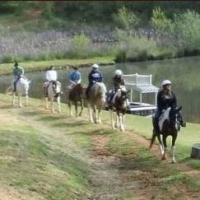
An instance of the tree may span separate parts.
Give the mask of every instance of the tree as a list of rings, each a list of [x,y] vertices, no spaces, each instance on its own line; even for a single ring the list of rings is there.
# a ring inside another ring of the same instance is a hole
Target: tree
[[[120,8],[117,14],[118,15],[113,15],[113,18],[116,23],[117,23],[118,27],[124,30],[131,35],[131,30],[136,28],[137,24],[139,23],[139,19],[133,12],[129,11],[126,7],[121,7],[123,8]]]
[[[151,18],[151,23],[154,28],[159,34],[163,35],[164,33],[168,33],[173,31],[173,25],[172,21],[168,18],[167,17],[163,11],[159,8],[157,8],[153,10],[153,14]]]

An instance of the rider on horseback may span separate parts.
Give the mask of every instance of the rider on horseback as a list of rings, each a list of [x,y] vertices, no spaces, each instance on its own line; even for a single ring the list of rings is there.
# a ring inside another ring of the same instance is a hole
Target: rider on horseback
[[[171,89],[171,84],[172,84],[170,80],[164,80],[161,85],[162,88],[159,91],[157,95],[157,109],[154,118],[154,124],[157,132],[158,130],[159,132],[159,124],[158,126],[160,116],[161,116],[163,110],[165,110],[170,107],[175,110],[177,106],[177,101],[176,97],[174,93]],[[180,124],[183,128],[184,127],[187,125],[183,121],[181,113],[179,113]]]
[[[48,88],[48,87],[50,83],[51,82],[55,83],[57,80],[57,72],[55,71],[53,66],[49,66],[51,67],[46,71],[46,75],[45,73],[46,80],[44,84],[44,89],[45,97],[48,97],[48,92],[47,94]]]
[[[113,89],[110,93],[108,100],[109,105],[110,104],[114,103],[117,93],[117,91],[123,87],[124,90],[126,90],[125,86],[125,82],[123,78],[123,72],[121,70],[117,69],[115,72],[115,74],[113,78],[113,84],[114,88]]]
[[[74,71],[69,74],[69,78],[70,84],[68,87],[70,89],[71,89],[76,85],[81,83],[81,74],[79,70],[78,71],[78,67],[73,67],[73,69]]]
[[[99,70],[99,65],[95,64],[93,64],[92,67],[92,69],[90,73],[89,74],[88,78],[89,84],[86,90],[86,97],[88,98],[90,88],[97,82],[102,82],[103,78],[101,72]]]
[[[13,92],[16,92],[16,87],[17,83],[19,80],[24,74],[24,69],[20,66],[18,64],[16,60],[14,66],[13,72],[14,80],[13,84],[14,82],[14,87]]]

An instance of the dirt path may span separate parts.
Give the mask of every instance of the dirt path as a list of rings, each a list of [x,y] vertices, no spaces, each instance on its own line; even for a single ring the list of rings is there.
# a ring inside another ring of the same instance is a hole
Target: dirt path
[[[40,106],[39,108],[31,107],[27,110],[26,108],[19,110],[8,107],[5,102],[0,104],[0,107],[5,108],[0,114],[0,118],[6,123],[11,120],[15,123],[22,121],[29,124],[35,128],[44,132],[43,138],[53,137],[61,143],[58,145],[63,145],[66,151],[69,151],[71,155],[79,159],[84,159],[90,167],[89,182],[91,186],[91,193],[90,197],[82,197],[82,200],[88,199],[93,200],[144,200],[157,199],[161,200],[172,199],[172,196],[181,192],[182,194],[181,198],[177,197],[176,199],[186,200],[189,199],[199,199],[183,184],[179,185],[175,184],[175,189],[170,187],[169,191],[166,192],[171,194],[166,198],[166,194],[161,190],[163,177],[159,174],[161,169],[157,168],[153,169],[151,167],[147,168],[143,168],[140,164],[140,160],[132,155],[128,157],[124,156],[119,156],[112,153],[109,150],[107,146],[110,140],[109,136],[103,135],[91,134],[90,136],[92,144],[92,148],[88,151],[85,151],[73,141],[73,137],[66,135],[66,130],[62,129],[58,126],[53,127],[40,121],[37,115],[40,114],[49,116],[53,116],[49,112],[44,110],[44,108]],[[128,130],[125,134],[132,140],[133,140],[140,146],[148,147],[149,143],[146,139]],[[177,169],[182,171],[186,174],[193,176],[194,174],[200,177],[199,171],[190,169],[186,166],[177,163]],[[8,196],[12,193],[8,190],[0,190],[0,196],[4,195],[4,200],[8,199],[11,200],[24,200],[24,194],[15,195],[17,198],[11,198]],[[158,152],[158,148],[155,145],[152,152],[159,160],[160,156]],[[67,126],[66,118],[59,117],[59,123],[63,122]],[[169,164],[169,161],[165,161],[166,165],[164,168],[165,170]],[[49,134],[50,130],[54,132],[54,134]],[[76,121],[76,119],[71,119],[71,121]],[[108,125],[102,126],[108,128]],[[87,130],[83,133],[86,134]]]

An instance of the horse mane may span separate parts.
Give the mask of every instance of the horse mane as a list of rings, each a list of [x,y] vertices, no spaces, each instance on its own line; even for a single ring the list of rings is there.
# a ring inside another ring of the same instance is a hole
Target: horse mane
[[[167,108],[161,115],[159,121],[159,129],[162,130],[163,128],[164,123],[167,119],[169,122],[169,116],[171,109],[171,107]]]

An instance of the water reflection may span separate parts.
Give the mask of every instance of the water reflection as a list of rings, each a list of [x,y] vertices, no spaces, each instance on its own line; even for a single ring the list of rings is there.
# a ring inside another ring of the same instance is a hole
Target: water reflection
[[[113,76],[114,70],[118,68],[123,70],[125,74],[137,73],[142,74],[153,74],[153,84],[159,87],[160,83],[163,79],[170,79],[173,83],[173,89],[176,93],[179,104],[183,106],[183,113],[187,121],[200,122],[200,112],[199,114],[200,106],[199,102],[200,90],[200,83],[199,79],[200,71],[200,57],[192,57],[188,58],[176,59],[171,60],[159,61],[143,62],[131,63],[119,64],[111,66],[105,66],[100,68],[103,74],[106,85],[110,88],[112,82],[111,77]],[[42,93],[42,84],[44,80],[44,72],[35,72],[33,73],[27,73],[27,77],[32,80],[30,91],[30,96],[32,97],[41,98],[43,94]],[[3,93],[10,83],[11,80],[11,76],[2,76],[0,79],[0,91]],[[58,73],[59,80],[62,82],[63,88],[67,86],[67,71],[61,70]],[[82,80],[85,85],[87,85],[87,78],[90,68],[84,68],[80,70],[82,73]],[[153,96],[144,95],[144,101],[151,102],[153,101]],[[134,100],[138,100],[138,96],[136,93],[134,96]]]

